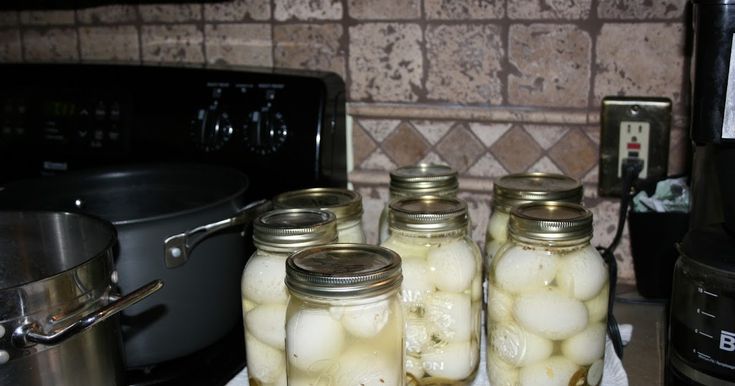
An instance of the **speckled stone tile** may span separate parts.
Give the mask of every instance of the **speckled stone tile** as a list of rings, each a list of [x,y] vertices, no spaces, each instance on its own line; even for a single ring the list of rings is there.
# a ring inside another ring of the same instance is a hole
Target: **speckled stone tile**
[[[155,4],[153,5],[139,5],[139,11],[142,20],[147,23],[166,22],[190,22],[202,20],[202,4]]]
[[[455,123],[452,121],[440,121],[418,120],[412,120],[411,124],[428,140],[430,144],[434,145],[442,139]]]
[[[468,128],[466,124],[456,124],[451,130],[436,146],[436,151],[448,162],[451,167],[459,173],[462,173],[475,163],[481,155],[485,153],[486,149],[479,140],[472,133]]]
[[[0,46],[0,61],[5,62],[19,62],[22,60],[21,41],[19,29],[9,28],[7,29],[0,29]]]
[[[92,24],[127,23],[137,22],[138,18],[138,12],[136,7],[131,5],[108,5],[104,6],[87,8],[82,8],[77,10],[77,21],[81,24]]]
[[[689,149],[689,141],[688,130],[679,128],[672,128],[670,134],[670,141],[668,167],[668,175],[675,175],[684,173],[687,168],[687,164],[692,155]]]
[[[654,18],[659,19],[679,19],[683,17],[686,8],[687,0],[658,0],[654,1],[644,0],[607,0],[598,2],[597,9],[597,14],[600,19],[650,19]]]
[[[459,103],[501,104],[502,100],[502,82],[500,75],[504,53],[500,27],[487,24],[479,25],[429,25],[426,30],[425,38],[426,42],[427,72],[426,88],[429,99]]]
[[[603,97],[609,95],[636,95],[668,97],[672,99],[674,114],[681,110],[684,66],[686,59],[683,53],[683,47],[685,35],[684,26],[680,24],[657,23],[621,24],[603,24],[596,46],[596,64],[597,70],[594,76],[594,106],[599,106]]]
[[[421,47],[423,43],[421,28],[415,24],[383,23],[365,23],[349,28],[350,45],[349,60],[349,71],[351,80],[350,89],[351,100],[379,101],[397,101],[401,102],[416,101],[423,89],[422,84],[423,63]]]
[[[24,25],[70,25],[75,23],[75,11],[71,10],[55,10],[51,11],[20,11],[20,23]]]
[[[527,25],[511,25],[510,31],[509,62],[513,68],[508,80],[508,101],[513,104],[564,107],[587,107],[588,99],[591,69],[591,52],[592,42],[587,32],[574,25],[537,24]]]
[[[271,9],[269,0],[229,0],[231,1],[210,3],[204,4],[204,16],[206,21],[245,21],[250,19],[258,21],[263,21],[271,19]]]
[[[599,181],[599,163],[598,161],[598,166],[593,168],[583,177],[582,177],[581,181],[586,184],[593,184],[597,185]]]
[[[580,179],[592,169],[597,167],[598,154],[598,148],[596,144],[590,140],[582,130],[576,128],[570,130],[558,143],[549,150],[549,156],[559,167],[565,174],[574,178]]]
[[[17,26],[19,23],[19,13],[15,11],[0,11],[0,26]]]
[[[592,200],[585,199],[585,205],[593,212],[593,237],[591,241],[593,246],[608,246],[612,241],[617,228],[619,205],[619,200],[596,199]],[[634,270],[631,256],[627,222],[626,223],[621,240],[614,252],[618,268],[618,282],[634,282]]]
[[[77,61],[79,58],[79,53],[77,41],[77,31],[73,28],[40,28],[36,29],[24,29],[22,32],[22,42],[24,53],[24,60],[32,62],[41,61]]]
[[[343,31],[342,25],[334,23],[326,24],[289,24],[273,26],[274,54],[274,63],[276,67],[289,68],[302,68],[316,70],[330,71],[338,74],[344,79],[346,75],[346,48],[341,46]]]
[[[545,0],[508,0],[508,17],[511,19],[529,19],[533,20],[538,19],[569,20],[587,19],[590,14],[592,0],[551,1]]]
[[[493,155],[489,153],[485,153],[481,158],[464,173],[468,176],[478,177],[496,178],[508,174],[508,172]]]
[[[472,0],[424,0],[426,19],[455,20],[473,19],[477,20],[490,19],[501,19],[505,14],[505,0],[486,0],[482,1]]]
[[[547,150],[557,143],[566,133],[569,129],[568,127],[552,125],[543,125],[525,124],[524,127],[526,130],[543,149]]]
[[[153,25],[149,26],[143,26],[141,29],[142,53],[144,62],[172,63],[204,63],[203,42],[203,34],[201,28],[197,25],[162,25],[158,26]]]
[[[83,27],[79,28],[79,34],[81,57],[82,61],[95,60],[106,60],[129,61],[136,62],[140,60],[140,51],[137,27],[133,26],[110,26],[108,27]]]
[[[206,34],[206,54],[208,63],[255,66],[262,66],[269,67],[273,65],[271,30],[270,24],[207,24],[205,28]]]
[[[374,245],[378,243],[378,234],[380,213],[382,212],[389,198],[389,191],[387,186],[363,185],[355,185],[355,190],[363,197],[363,228],[366,234],[367,243]]]
[[[352,130],[353,165],[361,165],[367,158],[377,147],[375,142],[365,131],[359,123],[353,119]]]
[[[478,246],[482,250],[484,247],[485,234],[491,211],[490,203],[491,201],[491,195],[488,193],[463,192],[461,187],[457,197],[466,202],[471,224],[471,232],[470,237]]]
[[[421,0],[348,0],[348,4],[349,16],[356,19],[369,20],[396,20],[417,19],[421,19]]]
[[[360,166],[361,169],[370,170],[390,171],[398,167],[386,154],[382,149],[377,149],[372,153],[365,159]]]
[[[486,147],[490,147],[504,134],[512,127],[512,124],[506,123],[478,123],[472,122],[468,125],[473,132],[482,142]]]
[[[396,165],[401,166],[415,164],[425,156],[430,148],[430,144],[416,130],[413,126],[406,122],[403,122],[384,140],[381,146],[384,151],[393,161]]]
[[[292,19],[299,20],[340,20],[343,16],[343,3],[339,0],[274,0],[274,16],[276,20],[283,21]]]
[[[515,125],[493,144],[491,148],[492,153],[508,172],[513,173],[523,172],[537,161],[543,154],[542,149],[528,133],[521,126]]]

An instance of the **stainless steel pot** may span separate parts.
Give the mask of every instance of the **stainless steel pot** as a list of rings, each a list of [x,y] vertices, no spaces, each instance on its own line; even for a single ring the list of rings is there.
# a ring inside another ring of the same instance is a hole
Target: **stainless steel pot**
[[[115,229],[110,223],[90,216],[60,212],[13,212],[0,212],[0,385],[122,385],[124,381],[121,334],[118,319],[112,316],[160,289],[163,284],[159,279],[149,283],[123,297],[118,297],[113,289],[116,275],[113,264],[113,247],[116,241]]]
[[[0,206],[5,207],[80,211],[100,217],[114,224],[119,238],[116,266],[121,290],[127,291],[155,279],[162,279],[167,285],[157,295],[124,311],[121,321],[128,368],[139,368],[157,364],[191,354],[216,342],[241,323],[240,278],[248,253],[247,242],[242,235],[243,226],[268,207],[268,202],[262,200],[247,206],[248,181],[245,175],[231,168],[199,164],[167,164],[114,167],[76,172],[9,184],[0,194]]]

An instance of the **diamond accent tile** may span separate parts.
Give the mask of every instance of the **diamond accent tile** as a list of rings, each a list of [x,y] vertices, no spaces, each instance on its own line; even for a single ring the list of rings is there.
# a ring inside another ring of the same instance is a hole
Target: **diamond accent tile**
[[[539,144],[524,130],[520,126],[514,125],[510,130],[492,145],[491,151],[509,173],[518,173],[526,171],[532,165],[541,157],[543,151]]]
[[[512,124],[492,124],[474,123],[470,123],[469,126],[472,131],[483,143],[487,147],[491,146],[504,134],[512,127]]]
[[[419,161],[419,163],[436,164],[448,165],[448,163],[446,160],[442,159],[442,157],[436,153],[432,151],[431,150],[424,158]]]
[[[466,174],[472,176],[481,177],[496,178],[508,174],[508,172],[492,154],[486,153],[473,165],[467,170]]]
[[[399,120],[387,120],[365,119],[359,119],[359,124],[378,142],[383,142],[398,126],[402,122]]]
[[[411,121],[411,124],[434,146],[451,128],[454,124],[454,122],[448,121]]]
[[[448,161],[448,164],[458,172],[462,173],[477,161],[477,160],[486,150],[482,144],[472,133],[465,124],[457,124],[452,129],[436,146],[437,151],[442,157]]]
[[[537,162],[528,169],[529,172],[538,172],[551,173],[564,174],[553,161],[546,156],[544,156]]]
[[[599,165],[598,163],[598,167],[594,167],[580,180],[584,183],[588,183],[597,185],[599,182]]]
[[[360,168],[368,170],[378,170],[389,171],[394,169],[398,166],[380,149],[377,149],[364,160]]]
[[[373,151],[377,148],[376,144],[365,131],[359,123],[353,120],[352,131],[353,161],[353,165],[361,165]]]
[[[567,127],[544,125],[525,124],[524,126],[526,130],[543,149],[547,150],[555,144],[564,136],[568,130]]]
[[[398,126],[396,130],[383,141],[382,146],[384,150],[395,163],[400,166],[411,165],[415,164],[424,157],[429,152],[430,145],[409,123],[405,122]]]
[[[592,141],[579,129],[573,129],[568,132],[557,144],[550,149],[549,154],[551,158],[560,168],[566,175],[580,179],[593,168],[597,166],[598,152],[598,146]]]

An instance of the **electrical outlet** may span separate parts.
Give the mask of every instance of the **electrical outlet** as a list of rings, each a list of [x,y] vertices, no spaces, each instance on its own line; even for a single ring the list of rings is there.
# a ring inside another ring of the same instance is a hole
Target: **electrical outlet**
[[[657,180],[666,176],[668,167],[668,155],[671,113],[671,101],[667,98],[641,97],[605,97],[602,102],[599,171],[599,179],[598,190],[600,196],[620,196],[622,188],[622,163],[627,158],[640,158],[643,162],[643,168],[638,176],[639,180]]]

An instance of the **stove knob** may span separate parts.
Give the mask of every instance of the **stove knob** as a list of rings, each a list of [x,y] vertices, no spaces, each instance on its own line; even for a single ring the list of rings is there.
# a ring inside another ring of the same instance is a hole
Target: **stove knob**
[[[227,113],[219,111],[216,107],[208,109],[201,109],[198,113],[196,118],[192,123],[192,139],[201,149],[208,152],[218,150],[231,138],[234,130],[229,117]]]
[[[245,143],[249,150],[257,154],[262,155],[270,154],[276,152],[283,144],[287,140],[288,129],[281,113],[275,112],[268,108],[265,108],[251,112],[244,129],[245,137]]]

